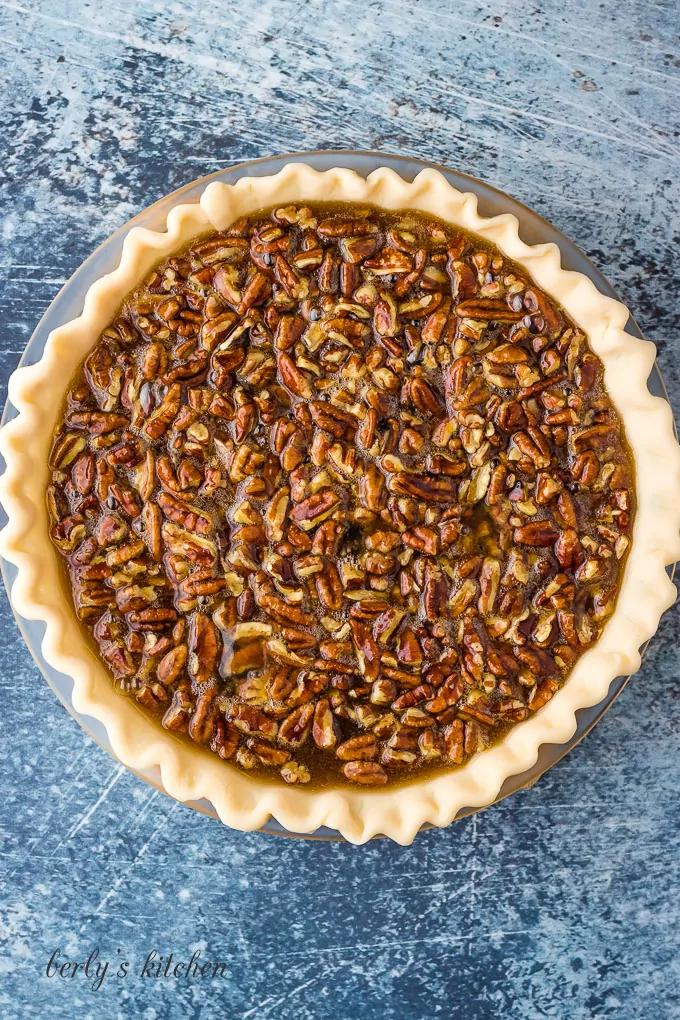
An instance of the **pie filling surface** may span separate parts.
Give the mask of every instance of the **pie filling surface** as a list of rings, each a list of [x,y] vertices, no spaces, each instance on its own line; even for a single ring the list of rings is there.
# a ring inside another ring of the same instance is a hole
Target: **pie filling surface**
[[[459,766],[546,703],[564,682],[577,658],[594,643],[613,610],[633,524],[633,477],[622,426],[603,385],[602,367],[583,334],[519,266],[478,237],[422,213],[319,203],[269,209],[202,239],[155,268],[100,337],[68,392],[51,452],[51,537],[64,559],[75,608],[121,693],[134,698],[164,726],[258,776],[279,776],[288,783],[385,785]]]

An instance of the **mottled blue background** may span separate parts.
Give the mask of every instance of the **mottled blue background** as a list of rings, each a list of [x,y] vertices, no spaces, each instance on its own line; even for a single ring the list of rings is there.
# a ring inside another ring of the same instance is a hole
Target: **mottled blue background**
[[[166,799],[120,768],[75,725],[38,674],[4,603],[0,618],[1,735],[0,1008],[2,1018],[177,1020],[181,1017],[418,1020],[429,1018],[667,1018],[680,1016],[678,871],[680,766],[678,610],[668,613],[638,675],[595,731],[533,789],[444,831],[428,832],[407,850],[385,842],[358,848],[235,833]],[[678,235],[680,203],[680,17],[676,0],[547,0],[455,0],[176,0],[0,0],[1,290],[0,370],[4,386],[36,322],[62,283],[102,239],[135,213],[178,185],[228,163],[289,150],[346,146],[416,154],[484,178],[536,208],[576,241],[608,275],[659,348],[659,363],[674,394],[680,373]],[[137,975],[149,950],[187,959],[195,949],[228,965],[228,977],[202,982],[143,979]],[[107,960],[132,964],[125,982],[108,974],[98,992],[82,979],[45,978],[45,966],[54,949],[82,961],[95,946]]]

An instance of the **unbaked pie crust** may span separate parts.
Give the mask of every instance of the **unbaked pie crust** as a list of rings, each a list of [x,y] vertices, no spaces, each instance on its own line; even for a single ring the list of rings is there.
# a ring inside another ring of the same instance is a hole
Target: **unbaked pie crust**
[[[17,370],[9,381],[9,399],[20,413],[0,431],[0,451],[8,464],[0,482],[0,497],[9,521],[0,536],[0,553],[19,568],[11,597],[20,616],[46,622],[42,651],[47,663],[74,679],[73,704],[77,712],[98,719],[106,728],[113,751],[126,766],[139,771],[159,766],[164,790],[180,801],[210,800],[223,822],[239,830],[257,830],[272,816],[291,832],[309,833],[324,825],[339,831],[349,842],[362,843],[379,833],[408,845],[425,822],[446,827],[462,808],[489,805],[506,779],[533,766],[542,743],[566,743],[576,730],[576,711],[602,701],[613,678],[635,672],[641,663],[639,649],[656,630],[662,612],[672,604],[677,593],[664,568],[680,557],[680,449],[675,440],[669,403],[650,394],[645,384],[654,363],[655,345],[623,332],[629,314],[624,305],[602,295],[586,276],[560,268],[560,251],[554,244],[528,246],[519,238],[517,217],[507,214],[489,218],[478,216],[476,196],[455,190],[440,173],[426,168],[409,184],[388,168],[377,169],[365,179],[345,168],[320,172],[294,162],[272,177],[243,177],[233,186],[215,182],[207,186],[199,203],[177,205],[168,216],[166,233],[135,227],[127,234],[119,267],[93,284],[85,295],[83,315],[50,333],[40,362]],[[62,587],[58,555],[49,538],[45,493],[49,478],[48,455],[67,384],[127,295],[154,265],[201,234],[223,230],[240,217],[271,205],[313,200],[369,203],[391,209],[418,209],[481,235],[526,269],[587,334],[591,347],[604,364],[606,388],[622,419],[635,464],[637,509],[633,538],[615,610],[597,643],[580,657],[566,683],[542,709],[462,767],[416,783],[377,790],[346,788],[307,791],[251,778],[163,730],[134,702],[117,694],[105,667],[89,646]]]

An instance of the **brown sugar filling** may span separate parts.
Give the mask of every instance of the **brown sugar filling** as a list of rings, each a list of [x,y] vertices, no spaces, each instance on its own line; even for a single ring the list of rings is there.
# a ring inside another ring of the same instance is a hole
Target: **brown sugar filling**
[[[565,681],[578,657],[595,642],[613,610],[631,535],[634,508],[633,473],[620,419],[604,389],[602,367],[582,332],[522,268],[477,236],[422,213],[320,203],[263,210],[159,263],[104,331],[70,388],[50,459],[51,537],[65,560],[75,608],[121,692],[134,698],[164,726],[258,776],[279,775],[288,783],[385,785],[459,766],[546,703]]]

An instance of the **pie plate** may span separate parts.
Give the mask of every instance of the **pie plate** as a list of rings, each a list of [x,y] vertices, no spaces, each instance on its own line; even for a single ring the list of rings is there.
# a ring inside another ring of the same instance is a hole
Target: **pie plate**
[[[266,177],[276,174],[288,163],[302,161],[318,172],[343,166],[365,177],[380,166],[396,172],[404,181],[411,181],[424,169],[433,165],[415,159],[365,152],[329,151],[292,154],[244,163],[200,179],[176,191],[140,214],[109,238],[83,264],[57,295],[35,330],[21,361],[21,366],[33,365],[41,359],[49,333],[78,316],[82,310],[84,296],[91,284],[118,266],[125,238],[132,227],[143,227],[156,231],[164,229],[168,211],[177,204],[196,202],[208,184],[215,182],[231,185],[243,177]],[[579,272],[589,278],[602,295],[617,300],[617,296],[609,284],[582,253],[545,220],[510,197],[467,175],[440,167],[435,167],[454,188],[462,192],[471,192],[477,196],[480,215],[487,217],[509,212],[519,220],[521,240],[532,245],[552,242],[560,248],[562,268]],[[535,764],[526,771],[506,779],[495,800],[499,800],[520,789],[530,786],[588,732],[613,702],[626,684],[628,677],[622,676],[613,680],[605,697],[594,707],[578,709],[576,730],[568,741],[558,744],[542,744]],[[115,758],[106,729],[100,721],[75,710],[72,695],[73,681],[48,663],[43,656],[42,643],[45,626],[39,621],[20,618],[15,609],[18,624],[33,656],[48,682],[67,709],[87,732]],[[260,830],[273,834],[322,839],[343,839],[337,831],[323,826],[308,834],[290,832],[272,817]],[[142,779],[164,792],[160,769],[155,767],[143,770],[133,769]],[[668,398],[656,365],[648,381],[649,391],[657,397]],[[184,801],[194,809],[218,817],[209,800]],[[12,563],[4,561],[3,572],[10,593],[18,571]],[[630,317],[625,330],[633,337],[643,338],[637,325]],[[15,417],[17,411],[8,403],[3,418],[3,424]],[[455,817],[460,818],[481,808],[462,806]]]

